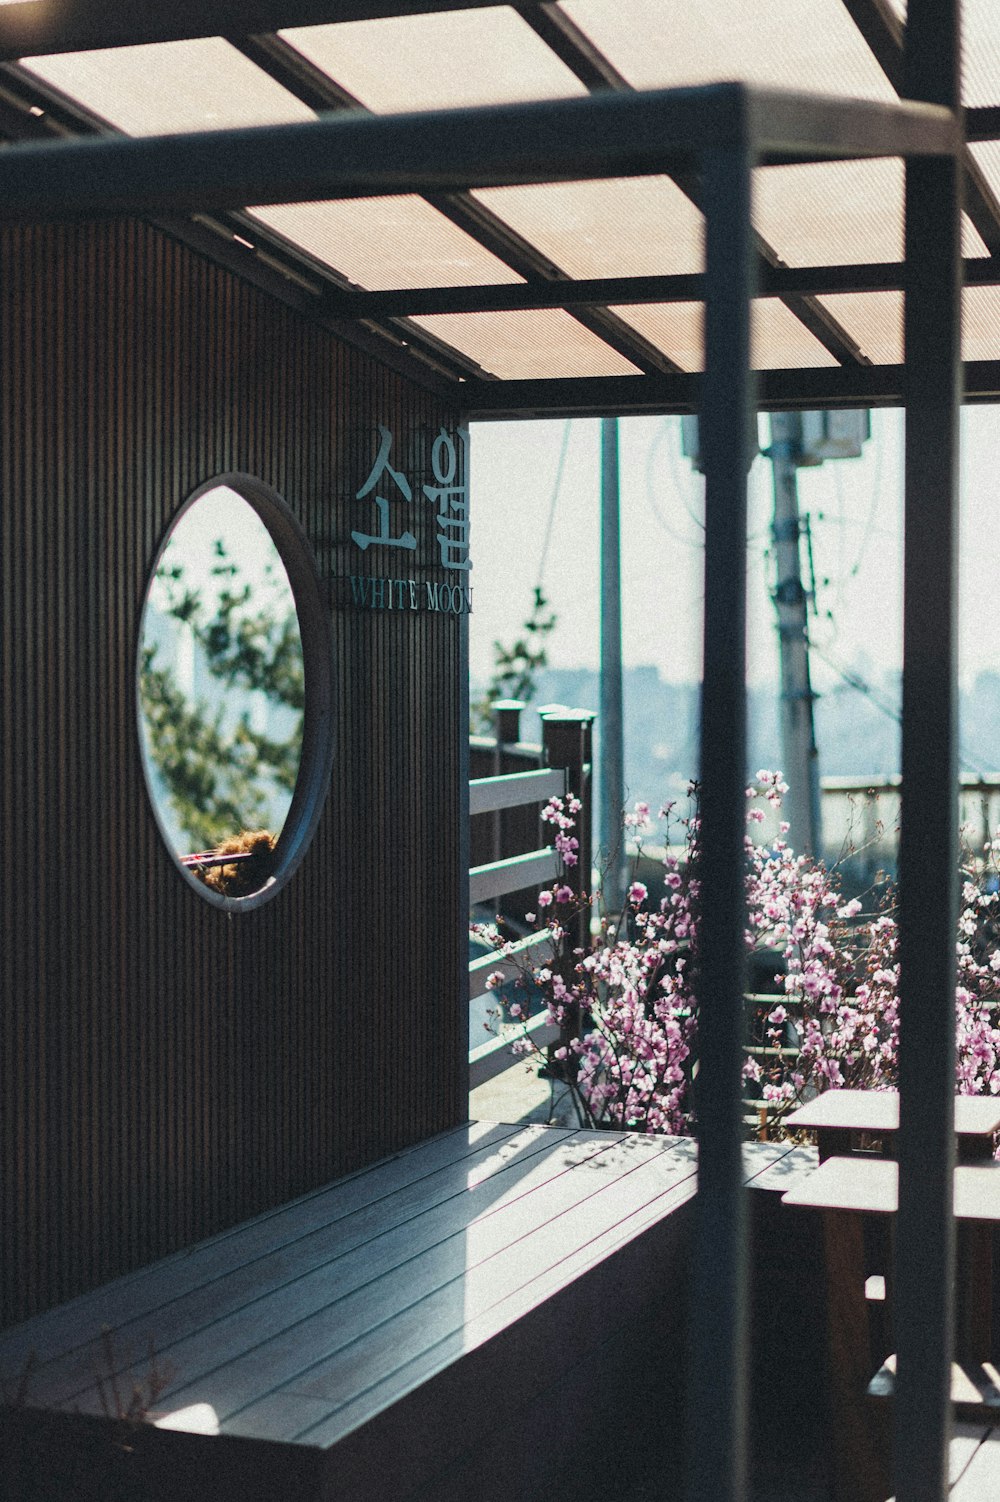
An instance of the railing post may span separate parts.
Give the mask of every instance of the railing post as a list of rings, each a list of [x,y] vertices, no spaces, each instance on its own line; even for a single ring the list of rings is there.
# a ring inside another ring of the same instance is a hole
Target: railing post
[[[579,799],[581,807],[575,818],[578,843],[577,865],[563,867],[562,881],[573,893],[577,910],[573,918],[564,923],[569,941],[562,963],[563,979],[568,983],[572,981],[576,960],[573,950],[590,948],[590,905],[582,900],[591,885],[592,817],[592,727],[595,716],[592,711],[559,709],[542,715],[543,753],[548,766],[566,770],[566,793]],[[564,1048],[584,1031],[588,1021],[576,1005],[560,1028],[559,1045]],[[550,1046],[548,1070],[556,1077],[565,1078],[574,1076],[578,1063],[572,1052],[563,1063],[557,1063]],[[546,832],[549,843],[555,842],[551,825]]]
[[[494,757],[494,775],[502,775],[505,771],[503,752],[505,746],[517,744],[520,740],[520,716],[526,705],[522,700],[496,700],[493,705],[494,735],[495,742]],[[498,810],[493,817],[493,853],[495,861],[501,859],[506,848],[503,812]]]
[[[544,755],[547,766],[565,768],[567,775],[567,793],[580,799],[581,808],[576,817],[576,837],[579,843],[577,866],[566,866],[562,879],[577,900],[590,890],[591,873],[592,827],[592,727],[595,716],[592,711],[572,710],[547,714],[542,717]],[[589,909],[580,907],[573,924],[573,947],[586,947],[589,941]]]
[[[512,700],[498,700],[493,704],[494,730],[498,753],[502,745],[515,744],[520,741],[520,713],[527,707],[523,701]],[[497,775],[503,770],[498,764]]]

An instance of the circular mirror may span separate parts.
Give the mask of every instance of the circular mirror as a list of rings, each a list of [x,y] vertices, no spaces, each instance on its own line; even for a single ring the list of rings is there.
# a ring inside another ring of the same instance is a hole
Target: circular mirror
[[[318,815],[329,772],[330,638],[315,571],[299,526],[279,497],[248,477],[230,477],[197,491],[174,522],[158,555],[142,614],[138,663],[139,726],[147,784],[161,833],[187,879],[210,901],[226,907],[255,905],[275,892],[301,858]]]

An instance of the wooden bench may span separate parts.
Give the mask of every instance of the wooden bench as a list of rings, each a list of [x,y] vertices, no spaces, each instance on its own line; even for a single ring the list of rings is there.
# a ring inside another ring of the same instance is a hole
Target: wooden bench
[[[0,1370],[6,1389],[3,1495],[83,1498],[120,1496],[163,1499],[220,1498],[469,1499],[543,1497],[579,1446],[593,1448],[594,1390],[615,1392],[614,1408],[644,1412],[658,1371],[667,1395],[656,1421],[669,1442],[671,1419],[680,1420],[685,1263],[697,1163],[693,1142],[676,1139],[482,1123],[438,1137],[0,1334]],[[132,1376],[148,1375],[150,1339],[157,1368],[173,1374],[155,1401],[156,1422],[122,1426],[114,1416],[127,1402]],[[763,1175],[787,1152],[781,1145],[754,1144],[747,1149],[747,1178]],[[15,1489],[41,1476],[37,1494]]]

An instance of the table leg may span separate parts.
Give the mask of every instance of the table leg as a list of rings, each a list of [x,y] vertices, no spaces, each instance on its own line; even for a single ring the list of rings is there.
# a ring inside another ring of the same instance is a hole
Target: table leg
[[[850,1129],[825,1127],[818,1127],[817,1132],[817,1145],[819,1160],[821,1164],[830,1157],[850,1155],[852,1150],[853,1133]]]
[[[977,1367],[992,1357],[992,1299],[993,1227],[989,1222],[961,1220],[956,1224],[956,1358],[960,1365]]]
[[[864,1244],[862,1216],[854,1212],[828,1210],[822,1211],[826,1270],[828,1342],[835,1473],[836,1502],[883,1502],[889,1491],[888,1442],[883,1423],[867,1401],[867,1385],[873,1374],[865,1290]]]

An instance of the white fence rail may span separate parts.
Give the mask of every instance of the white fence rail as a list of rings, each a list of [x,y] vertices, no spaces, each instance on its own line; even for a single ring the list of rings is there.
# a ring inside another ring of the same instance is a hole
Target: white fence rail
[[[565,789],[565,771],[557,768],[527,771],[471,780],[470,785],[470,815],[494,812],[563,796]]]
[[[469,905],[473,907],[511,892],[552,881],[560,874],[561,862],[552,847],[541,847],[536,850],[473,867],[469,874]],[[470,815],[486,813],[546,802],[551,796],[561,796],[566,790],[566,772],[562,769],[542,769],[471,780],[470,785]]]

